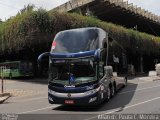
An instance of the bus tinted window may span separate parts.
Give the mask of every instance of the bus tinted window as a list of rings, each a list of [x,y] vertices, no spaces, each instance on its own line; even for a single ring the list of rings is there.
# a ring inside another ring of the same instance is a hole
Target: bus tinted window
[[[72,53],[88,51],[97,49],[98,47],[98,38],[99,40],[98,32],[96,30],[92,29],[82,29],[78,30],[70,31],[61,32],[57,34],[54,41],[54,45],[55,45],[53,50],[52,51],[52,52],[59,53]]]

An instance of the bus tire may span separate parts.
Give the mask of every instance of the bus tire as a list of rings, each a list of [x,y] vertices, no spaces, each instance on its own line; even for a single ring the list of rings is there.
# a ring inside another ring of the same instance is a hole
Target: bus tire
[[[124,82],[123,88],[124,87],[128,86],[127,85],[127,77],[125,77]]]
[[[116,87],[115,82],[114,82],[111,89],[111,96],[112,98],[115,94],[116,92]]]
[[[108,102],[111,98],[111,90],[110,86],[108,86],[107,91],[107,96],[106,101]]]

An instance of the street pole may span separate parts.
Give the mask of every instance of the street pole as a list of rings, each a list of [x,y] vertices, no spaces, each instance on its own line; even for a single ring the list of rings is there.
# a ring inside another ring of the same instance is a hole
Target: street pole
[[[0,67],[1,73],[1,93],[4,93],[4,84],[3,86],[4,83],[3,76],[4,78],[3,73],[3,67],[4,66]]]
[[[143,55],[141,53],[140,58],[140,65],[141,73],[143,73]]]
[[[4,85],[3,78],[2,76],[2,91],[1,91],[3,95],[4,91],[3,83]]]
[[[5,67],[3,66],[1,66],[1,80],[2,81],[1,84],[2,82],[1,90],[2,95],[4,92],[4,71]],[[2,53],[4,53],[4,35],[5,31],[1,32],[3,33],[2,36]]]

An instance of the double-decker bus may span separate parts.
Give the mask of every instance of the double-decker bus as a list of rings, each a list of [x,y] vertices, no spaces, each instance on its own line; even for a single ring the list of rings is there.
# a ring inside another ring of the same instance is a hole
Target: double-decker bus
[[[0,67],[3,68],[3,77],[7,78],[11,78],[10,79],[12,78],[21,77],[29,76],[33,76],[33,67],[31,62],[21,61],[8,61],[6,62],[0,63]],[[0,72],[0,76],[2,75],[2,73],[1,75],[2,69]]]
[[[120,88],[127,85],[127,75],[126,77],[127,62],[126,58],[125,51],[117,42],[109,38],[107,33],[103,29],[94,27],[90,27],[86,28],[73,29],[59,32],[55,37],[53,41],[51,50],[50,52],[42,53],[38,58],[38,62],[40,63],[44,56],[49,56],[49,72],[48,93],[48,97],[49,103],[54,104],[60,104],[81,105],[94,105],[99,104],[104,101],[108,101],[112,96],[114,96],[116,91]]]

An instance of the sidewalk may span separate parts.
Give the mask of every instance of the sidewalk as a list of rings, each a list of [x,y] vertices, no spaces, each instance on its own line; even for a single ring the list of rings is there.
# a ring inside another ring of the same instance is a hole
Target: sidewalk
[[[2,93],[4,94],[0,93],[0,105],[2,103],[10,97],[12,95],[9,93]]]

